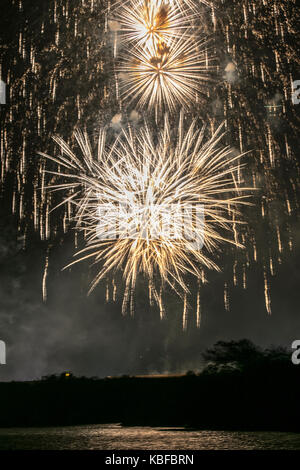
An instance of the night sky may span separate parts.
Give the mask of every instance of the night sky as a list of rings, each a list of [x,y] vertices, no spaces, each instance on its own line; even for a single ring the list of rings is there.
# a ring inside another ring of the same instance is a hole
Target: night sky
[[[38,221],[34,216],[34,196],[40,190],[41,162],[36,152],[56,152],[50,136],[57,133],[72,145],[72,132],[76,127],[85,128],[93,140],[100,125],[109,124],[117,113],[129,115],[133,108],[123,103],[122,111],[116,95],[113,53],[114,33],[110,31],[106,16],[107,2],[99,0],[39,0],[2,0],[0,26],[0,77],[7,85],[7,104],[1,106],[0,293],[0,339],[7,343],[7,366],[0,366],[0,380],[28,380],[70,369],[75,375],[98,376],[174,372],[201,369],[201,352],[216,341],[247,338],[262,346],[279,345],[289,348],[295,339],[300,339],[299,192],[299,105],[292,103],[292,81],[300,80],[299,53],[299,12],[294,1],[213,0],[211,8],[201,6],[201,33],[209,36],[216,66],[213,80],[207,85],[200,100],[188,112],[211,129],[225,120],[228,133],[223,142],[246,154],[246,181],[258,188],[252,202],[243,215],[248,224],[243,230],[245,250],[227,248],[215,255],[222,273],[207,272],[208,283],[201,290],[202,321],[200,330],[196,328],[194,311],[190,312],[187,330],[182,331],[182,302],[171,292],[166,293],[167,318],[160,321],[158,309],[149,307],[142,281],[138,286],[134,317],[121,315],[121,298],[115,303],[105,303],[105,284],[98,287],[91,296],[86,297],[91,275],[88,263],[80,264],[70,270],[61,271],[74,254],[74,229],[63,230],[63,210],[51,214],[51,233],[46,241],[39,229],[44,207],[39,208]],[[42,283],[47,256],[50,260],[47,275],[47,302],[42,300]],[[224,288],[229,297],[230,311],[224,307]],[[270,299],[272,314],[267,313],[266,300]],[[112,125],[111,132],[119,132]]]

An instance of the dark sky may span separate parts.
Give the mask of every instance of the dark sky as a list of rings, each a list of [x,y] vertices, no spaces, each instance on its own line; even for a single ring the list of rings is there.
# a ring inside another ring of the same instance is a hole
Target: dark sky
[[[87,264],[78,265],[71,270],[61,272],[74,253],[73,232],[62,234],[60,215],[53,216],[52,223],[58,228],[49,241],[42,241],[33,226],[33,188],[39,177],[38,151],[52,151],[51,134],[56,133],[69,140],[76,126],[86,127],[91,135],[103,123],[107,124],[119,110],[112,71],[111,36],[105,33],[105,2],[87,0],[23,2],[2,0],[2,16],[0,21],[1,57],[1,77],[8,85],[8,104],[1,107],[1,157],[2,167],[0,238],[0,339],[7,343],[7,366],[0,366],[0,380],[26,380],[68,369],[77,375],[99,376],[187,370],[201,368],[201,351],[218,340],[248,338],[263,346],[274,344],[289,347],[294,339],[300,339],[299,194],[299,105],[292,105],[290,81],[300,79],[299,61],[297,54],[299,13],[293,1],[243,1],[214,2],[214,24],[210,10],[203,10],[203,29],[211,38],[218,65],[215,78],[191,113],[206,123],[219,123],[226,118],[228,131],[227,143],[240,150],[248,151],[246,177],[251,182],[254,176],[260,189],[254,200],[254,206],[246,211],[245,248],[243,254],[227,250],[217,256],[222,273],[208,273],[208,283],[201,291],[202,321],[200,331],[196,327],[192,310],[187,331],[182,331],[182,305],[175,295],[167,294],[167,318],[161,322],[157,310],[149,308],[143,286],[138,287],[134,318],[121,316],[121,302],[105,304],[105,286],[99,288],[88,298],[86,294],[91,274]],[[42,279],[46,256],[49,251],[49,269],[47,281],[48,301],[42,303]],[[264,271],[270,285],[272,316],[266,313],[264,290]],[[229,285],[230,311],[224,309],[224,283]],[[247,273],[247,289],[242,288],[242,267],[249,258]],[[238,286],[233,285],[232,270],[237,260]],[[274,277],[270,272],[270,256],[274,264]],[[278,249],[278,226],[283,250]],[[262,218],[262,203],[266,209],[266,218]],[[15,214],[11,210],[15,193]],[[257,250],[257,262],[253,255],[253,246]],[[20,202],[24,208],[20,217]],[[267,106],[277,105],[274,111]]]

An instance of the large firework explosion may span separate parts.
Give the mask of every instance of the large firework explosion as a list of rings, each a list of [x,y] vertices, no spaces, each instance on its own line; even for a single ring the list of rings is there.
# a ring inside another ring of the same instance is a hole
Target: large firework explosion
[[[237,207],[246,203],[245,191],[250,190],[242,186],[240,179],[241,166],[240,161],[241,156],[232,155],[231,149],[217,147],[222,135],[219,128],[207,143],[203,143],[204,131],[197,129],[195,120],[184,133],[183,118],[182,114],[178,126],[173,132],[167,115],[163,127],[159,132],[150,129],[146,123],[139,131],[123,130],[112,145],[108,147],[104,130],[100,131],[97,155],[93,156],[88,135],[77,132],[76,137],[82,156],[77,156],[60,137],[55,139],[61,150],[61,155],[54,157],[42,155],[58,165],[58,171],[50,171],[53,177],[49,190],[64,192],[60,203],[72,204],[76,229],[85,232],[87,246],[77,254],[79,261],[89,258],[94,258],[98,271],[91,287],[92,291],[99,281],[116,272],[122,272],[125,285],[124,308],[134,294],[137,278],[140,274],[145,276],[149,285],[150,301],[153,296],[159,306],[162,316],[164,311],[161,293],[164,285],[168,284],[177,292],[183,296],[189,292],[185,277],[189,273],[201,279],[203,268],[219,269],[212,258],[219,245],[226,242],[241,247],[235,233],[240,222]]]

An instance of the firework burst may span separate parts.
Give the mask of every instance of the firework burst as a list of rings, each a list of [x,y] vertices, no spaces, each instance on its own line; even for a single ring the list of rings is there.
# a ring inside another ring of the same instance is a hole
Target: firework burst
[[[143,2],[139,0],[132,0],[124,5],[115,10],[114,18],[120,25],[120,35],[121,41],[125,43],[132,42],[142,48],[147,47],[154,47],[159,43],[164,43],[168,44],[169,41],[180,37],[190,28],[190,24],[194,14],[185,14],[177,4],[171,4],[163,0],[147,0]]]
[[[59,165],[60,171],[49,171],[55,181],[47,187],[49,191],[63,191],[63,199],[59,204],[72,203],[74,207],[73,219],[77,230],[85,232],[86,245],[77,255],[73,264],[92,257],[97,268],[97,274],[91,285],[91,292],[100,281],[121,272],[125,284],[124,311],[133,295],[139,274],[145,277],[149,285],[149,297],[155,299],[163,314],[161,294],[164,286],[168,285],[180,295],[187,295],[188,289],[185,277],[191,275],[200,278],[204,268],[219,269],[214,260],[214,254],[222,243],[230,243],[237,247],[242,245],[232,235],[239,223],[238,205],[247,204],[245,191],[250,190],[237,184],[235,175],[241,169],[240,156],[233,156],[230,148],[219,148],[218,144],[223,135],[220,127],[206,143],[204,143],[204,129],[196,130],[195,120],[185,133],[182,113],[176,132],[172,132],[167,114],[163,128],[159,132],[151,130],[147,123],[137,132],[130,128],[122,131],[110,148],[107,144],[105,129],[100,131],[97,154],[94,158],[87,134],[77,131],[76,139],[81,151],[81,157],[77,156],[61,138],[54,138],[63,153],[57,157],[40,154]],[[201,207],[204,216],[200,225],[195,214],[196,207]]]
[[[130,56],[124,58],[119,68],[121,83],[120,87],[121,95],[124,100],[128,99],[139,108],[145,108],[174,111],[178,105],[189,105],[192,101],[196,101],[209,77],[209,54],[206,40],[196,41],[187,36],[183,37],[168,44],[160,42],[156,47],[146,48],[136,47],[131,52]]]

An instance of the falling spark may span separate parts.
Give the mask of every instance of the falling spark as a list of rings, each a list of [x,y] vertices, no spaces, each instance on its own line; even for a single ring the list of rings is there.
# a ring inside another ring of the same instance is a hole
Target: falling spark
[[[107,281],[106,286],[106,302],[108,303],[110,300],[110,295],[109,284]]]
[[[228,311],[230,310],[229,295],[228,285],[229,284],[225,283],[224,288],[224,302],[225,310]]]
[[[268,277],[266,271],[264,273],[264,285],[265,301],[266,309],[268,314],[270,315],[272,314],[271,305],[270,289],[269,284]]]
[[[184,296],[184,300],[183,313],[183,330],[186,330],[187,328],[188,315],[187,317],[188,309],[187,296],[185,292]]]
[[[201,310],[200,287],[200,282],[198,278],[198,282],[197,299],[196,316],[196,322],[197,328],[200,328],[201,324]]]
[[[46,302],[47,300],[47,280],[49,264],[49,251],[47,251],[43,276],[42,283],[42,291],[43,301]]]

